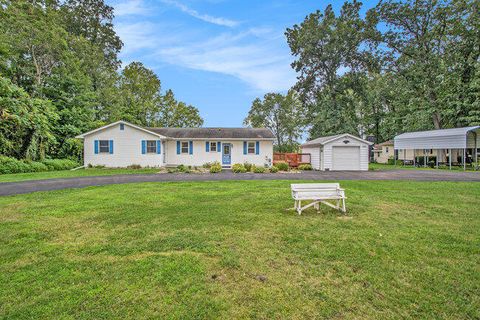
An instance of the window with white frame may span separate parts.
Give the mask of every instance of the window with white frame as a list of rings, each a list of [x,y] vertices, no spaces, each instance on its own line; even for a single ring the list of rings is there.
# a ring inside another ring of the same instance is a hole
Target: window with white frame
[[[217,143],[215,142],[210,142],[210,152],[216,152],[217,150]]]
[[[110,149],[109,140],[99,140],[99,152],[102,153],[109,153],[110,151]]]
[[[386,149],[386,153],[389,153],[389,147],[384,148]]]
[[[189,142],[187,141],[182,141],[181,144],[181,153],[189,153]]]
[[[146,143],[146,152],[149,153],[156,153],[157,151],[157,142],[154,140],[147,140]]]
[[[255,142],[251,141],[249,143],[248,141],[247,149],[247,153],[250,154],[255,154]]]

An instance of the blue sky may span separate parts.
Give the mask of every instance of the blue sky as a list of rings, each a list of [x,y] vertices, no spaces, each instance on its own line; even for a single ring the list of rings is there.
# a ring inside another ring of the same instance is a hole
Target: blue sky
[[[281,1],[209,0],[106,0],[107,3],[115,8],[115,30],[125,44],[120,56],[124,65],[134,61],[140,61],[147,67],[153,69],[162,82],[162,91],[172,89],[176,95],[177,99],[196,106],[205,120],[204,126],[240,127],[247,114],[253,100],[269,92],[286,92],[295,82],[295,74],[290,64],[293,60],[284,35],[285,29],[303,21],[306,15],[318,9],[324,10],[329,1],[301,1],[287,0]],[[331,1],[337,11],[344,1]]]

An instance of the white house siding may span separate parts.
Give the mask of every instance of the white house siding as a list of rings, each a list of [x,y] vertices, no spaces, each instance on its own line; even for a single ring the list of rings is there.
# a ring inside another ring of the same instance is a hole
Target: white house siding
[[[214,152],[206,152],[206,141],[226,143],[230,143],[232,145],[231,152],[231,164],[248,162],[256,165],[257,166],[263,166],[266,164],[270,164],[273,156],[273,141],[269,140],[267,141],[263,140],[259,141],[260,145],[260,150],[259,155],[253,154],[243,155],[243,140],[223,140],[219,139],[213,140],[194,140],[184,139],[179,141],[193,141],[193,154],[177,154],[177,144],[177,140],[170,140],[166,141],[166,165],[171,166],[182,165],[200,166],[208,162],[212,162],[217,161],[222,163],[222,150]]]
[[[133,164],[137,164],[146,167],[146,166],[155,167],[164,165],[163,160],[164,149],[161,154],[151,154],[153,153],[142,154],[142,140],[161,140],[158,136],[146,132],[132,127],[128,125],[124,125],[124,130],[120,130],[120,124],[86,135],[84,139],[84,165],[103,165],[107,167],[125,167]],[[94,143],[95,140],[113,140],[113,154],[105,153],[101,153],[95,154]]]
[[[320,170],[321,163],[320,158],[320,151],[321,147],[319,146],[317,147],[302,147],[301,150],[302,153],[309,153],[311,156],[311,164],[314,170]]]
[[[340,137],[337,139],[332,141],[325,144],[323,148],[323,170],[333,170],[333,162],[332,164],[333,159],[332,148],[336,146],[340,146],[344,147],[345,146],[360,147],[360,162],[359,167],[361,171],[368,171],[369,159],[369,151],[368,144],[352,138],[346,137]],[[345,140],[351,141],[347,144],[343,143],[344,139]]]

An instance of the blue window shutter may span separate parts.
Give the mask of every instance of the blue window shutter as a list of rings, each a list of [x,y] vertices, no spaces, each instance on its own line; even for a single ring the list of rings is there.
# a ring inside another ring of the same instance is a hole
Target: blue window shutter
[[[189,141],[189,154],[191,154],[192,156],[193,152],[193,141]]]
[[[114,150],[114,145],[113,140],[110,140],[109,143],[109,153],[112,154],[113,154]]]
[[[157,140],[157,154],[161,154],[161,141],[159,140]]]
[[[142,146],[142,154],[146,154],[146,140],[142,140],[141,142]]]
[[[206,152],[209,152],[210,150],[210,145],[209,141],[206,141]]]
[[[247,153],[247,141],[244,141],[243,144],[243,154],[246,155]]]
[[[177,141],[177,154],[180,154],[181,149],[180,148],[180,141]]]
[[[100,141],[96,140],[94,142],[94,153],[97,154],[99,153],[99,142]]]
[[[221,152],[221,142],[217,142],[217,152]]]
[[[256,141],[256,147],[255,154],[258,155],[259,155],[260,151],[260,142],[258,141]]]

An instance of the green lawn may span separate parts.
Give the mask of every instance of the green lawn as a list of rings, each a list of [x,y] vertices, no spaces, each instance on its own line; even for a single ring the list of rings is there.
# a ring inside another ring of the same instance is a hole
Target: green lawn
[[[0,183],[5,182],[9,182],[31,180],[49,179],[58,178],[80,177],[83,176],[98,176],[120,174],[132,174],[151,173],[155,173],[160,170],[157,168],[128,169],[124,168],[111,168],[113,169],[105,168],[89,168],[87,169],[81,169],[73,171],[69,170],[58,171],[38,172],[27,173],[13,174],[0,174]]]
[[[320,213],[308,209],[301,217],[284,209],[292,206],[288,181],[228,181],[222,182],[147,183],[96,187],[0,197],[0,318],[131,319],[157,318],[176,319],[227,319],[250,318],[273,319],[479,319],[480,313],[480,183],[381,181],[342,181],[347,193],[348,217],[323,207]]]

